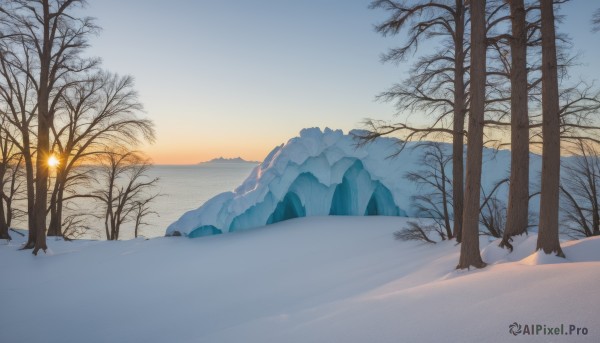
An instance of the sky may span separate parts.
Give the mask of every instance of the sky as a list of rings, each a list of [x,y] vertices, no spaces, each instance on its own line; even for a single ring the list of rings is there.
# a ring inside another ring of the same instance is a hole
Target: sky
[[[368,9],[369,1],[353,0],[238,0],[222,1],[188,0],[159,1],[153,0],[103,0],[90,2],[84,13],[96,18],[103,31],[92,39],[89,54],[102,58],[104,68],[116,73],[133,75],[147,116],[156,123],[157,141],[143,148],[156,164],[192,164],[218,157],[241,157],[250,160],[261,160],[276,146],[295,136],[304,127],[328,127],[347,131],[361,127],[365,117],[391,119],[395,111],[392,105],[375,101],[377,94],[406,76],[410,64],[397,65],[380,63],[380,54],[398,44],[400,37],[384,38],[374,32],[373,25],[385,17],[386,13]],[[600,5],[596,1],[575,0],[564,7],[565,21],[561,28],[573,38],[576,50],[581,52],[581,66],[575,71],[589,79],[600,78],[597,59],[600,54],[600,34],[593,35],[590,31],[591,12]]]

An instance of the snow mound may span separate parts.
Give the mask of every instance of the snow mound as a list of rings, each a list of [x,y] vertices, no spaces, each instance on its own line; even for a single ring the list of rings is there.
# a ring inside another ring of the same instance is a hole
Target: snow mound
[[[522,259],[520,263],[528,265],[555,264],[573,262],[596,262],[600,261],[600,237],[592,237],[586,239],[562,243],[561,247],[566,258],[562,258],[554,255],[555,254],[547,254],[542,251],[537,251],[526,258]]]
[[[499,246],[501,239],[495,240],[481,250],[482,259],[489,264],[493,264],[503,262],[510,262],[519,261],[530,256],[535,249],[537,244],[537,234],[528,235],[525,234],[513,237],[512,246],[513,244],[513,251],[511,252],[504,248],[500,248]]]
[[[566,242],[561,242],[561,247],[567,258],[563,258],[550,254],[546,254],[542,251],[536,251],[537,243],[537,233],[533,233],[535,234],[515,236],[512,243],[514,249],[511,253],[507,249],[499,248],[500,239],[495,240],[483,248],[481,254],[484,261],[489,264],[495,264],[509,262],[518,262],[525,265],[532,265],[553,264],[575,262],[596,262],[600,261],[600,237],[593,237],[585,239]]]
[[[294,218],[330,215],[366,215],[411,216],[411,197],[420,191],[415,184],[404,179],[406,172],[419,170],[418,162],[423,148],[420,143],[408,143],[405,149],[395,158],[388,158],[398,151],[399,140],[392,138],[380,138],[365,146],[358,146],[353,131],[346,135],[340,130],[309,128],[301,130],[300,135],[275,148],[238,188],[231,192],[223,193],[211,199],[198,209],[187,212],[178,220],[167,228],[166,235],[181,234],[188,237],[197,237],[250,229]],[[483,188],[489,191],[498,180],[505,178],[509,170],[510,153],[486,148],[484,155]],[[532,155],[532,174],[540,170],[539,157]],[[451,154],[451,145],[447,144],[442,147],[447,154]],[[451,167],[449,163],[447,173],[451,175]],[[500,193],[507,194],[503,188]]]
[[[600,236],[592,237],[580,240],[571,241],[566,243],[561,243],[562,249],[566,256],[569,261],[576,262],[589,262],[600,261]]]
[[[554,255],[556,254],[547,254],[539,250],[519,262],[522,264],[529,265],[559,264],[562,263],[568,263],[567,259]]]

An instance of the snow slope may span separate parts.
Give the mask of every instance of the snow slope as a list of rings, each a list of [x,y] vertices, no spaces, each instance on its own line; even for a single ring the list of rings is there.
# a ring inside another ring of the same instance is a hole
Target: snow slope
[[[211,199],[198,209],[187,212],[178,220],[167,228],[167,236],[177,232],[186,236],[195,237],[249,229],[296,217],[332,215],[376,215],[407,216],[413,215],[409,198],[419,192],[415,184],[404,179],[405,173],[417,171],[421,168],[418,162],[424,149],[419,143],[411,142],[396,158],[388,158],[398,151],[398,139],[380,138],[370,144],[358,148],[352,133],[346,134],[339,130],[311,128],[302,130],[299,137],[292,138],[285,144],[275,148],[267,157],[235,191],[223,193]],[[510,152],[484,149],[483,187],[488,193],[499,180],[506,178],[509,172]],[[533,181],[541,166],[539,156],[531,154],[531,174]],[[500,198],[505,198],[506,186],[497,193]],[[447,154],[451,155],[451,145],[447,144],[443,146]],[[533,199],[531,208],[537,208],[537,199]],[[446,171],[451,175],[451,163]]]
[[[28,252],[16,251],[23,238],[7,243],[0,242],[0,269],[3,273],[0,283],[0,342],[362,342],[600,342],[598,311],[600,307],[600,237],[562,244],[568,260],[550,265],[528,246],[535,235],[516,241],[516,256],[498,253],[494,242],[484,249],[484,259],[492,265],[484,269],[467,272],[455,272],[459,249],[451,241],[431,245],[394,241],[392,233],[404,225],[407,219],[398,217],[349,217],[331,216],[294,219],[254,230],[193,240],[175,237],[111,242],[87,241],[66,242],[49,240],[52,253],[35,257]],[[588,336],[545,336],[513,337],[509,332],[509,325],[513,324],[574,325],[588,328]]]

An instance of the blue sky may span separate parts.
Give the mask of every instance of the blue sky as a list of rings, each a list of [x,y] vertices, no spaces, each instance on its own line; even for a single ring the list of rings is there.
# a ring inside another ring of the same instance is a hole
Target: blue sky
[[[92,41],[91,54],[102,57],[105,68],[114,72],[133,75],[148,115],[156,122],[158,141],[146,150],[157,163],[193,163],[219,156],[234,157],[261,160],[274,146],[284,142],[305,127],[326,126],[348,130],[359,127],[364,117],[390,118],[395,111],[390,104],[375,103],[374,96],[405,76],[409,65],[382,65],[379,61],[380,54],[397,43],[399,38],[384,38],[373,32],[373,25],[384,17],[385,13],[368,9],[368,1],[350,0],[307,0],[205,1],[104,0],[91,2],[85,12],[97,18],[104,31]],[[574,40],[576,50],[581,50],[583,65],[576,70],[590,80],[600,77],[597,59],[600,54],[600,34],[592,35],[589,30],[591,14],[600,4],[596,1],[575,0],[563,8],[567,18],[561,30],[568,32]]]

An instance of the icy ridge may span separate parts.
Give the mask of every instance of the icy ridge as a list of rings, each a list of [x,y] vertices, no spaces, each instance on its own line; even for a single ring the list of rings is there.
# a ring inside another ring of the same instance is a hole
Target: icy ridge
[[[412,142],[395,158],[388,158],[397,151],[399,140],[392,138],[379,138],[372,143],[358,147],[352,131],[347,134],[340,130],[309,128],[301,130],[300,135],[277,147],[255,168],[244,182],[232,192],[223,193],[211,199],[199,208],[188,212],[167,228],[166,235],[172,235],[177,233],[190,237],[195,237],[249,229],[297,217],[331,215],[380,215],[407,216],[411,215],[410,197],[420,192],[414,184],[405,180],[404,175],[409,171],[419,170],[418,160],[422,149],[418,143]],[[506,177],[509,168],[510,152],[487,149],[484,152],[483,189],[489,189],[499,180]],[[539,172],[539,157],[532,155],[532,173]],[[450,154],[452,146],[445,144],[443,148]],[[501,189],[499,196],[507,190]],[[451,175],[451,164],[448,171]]]

